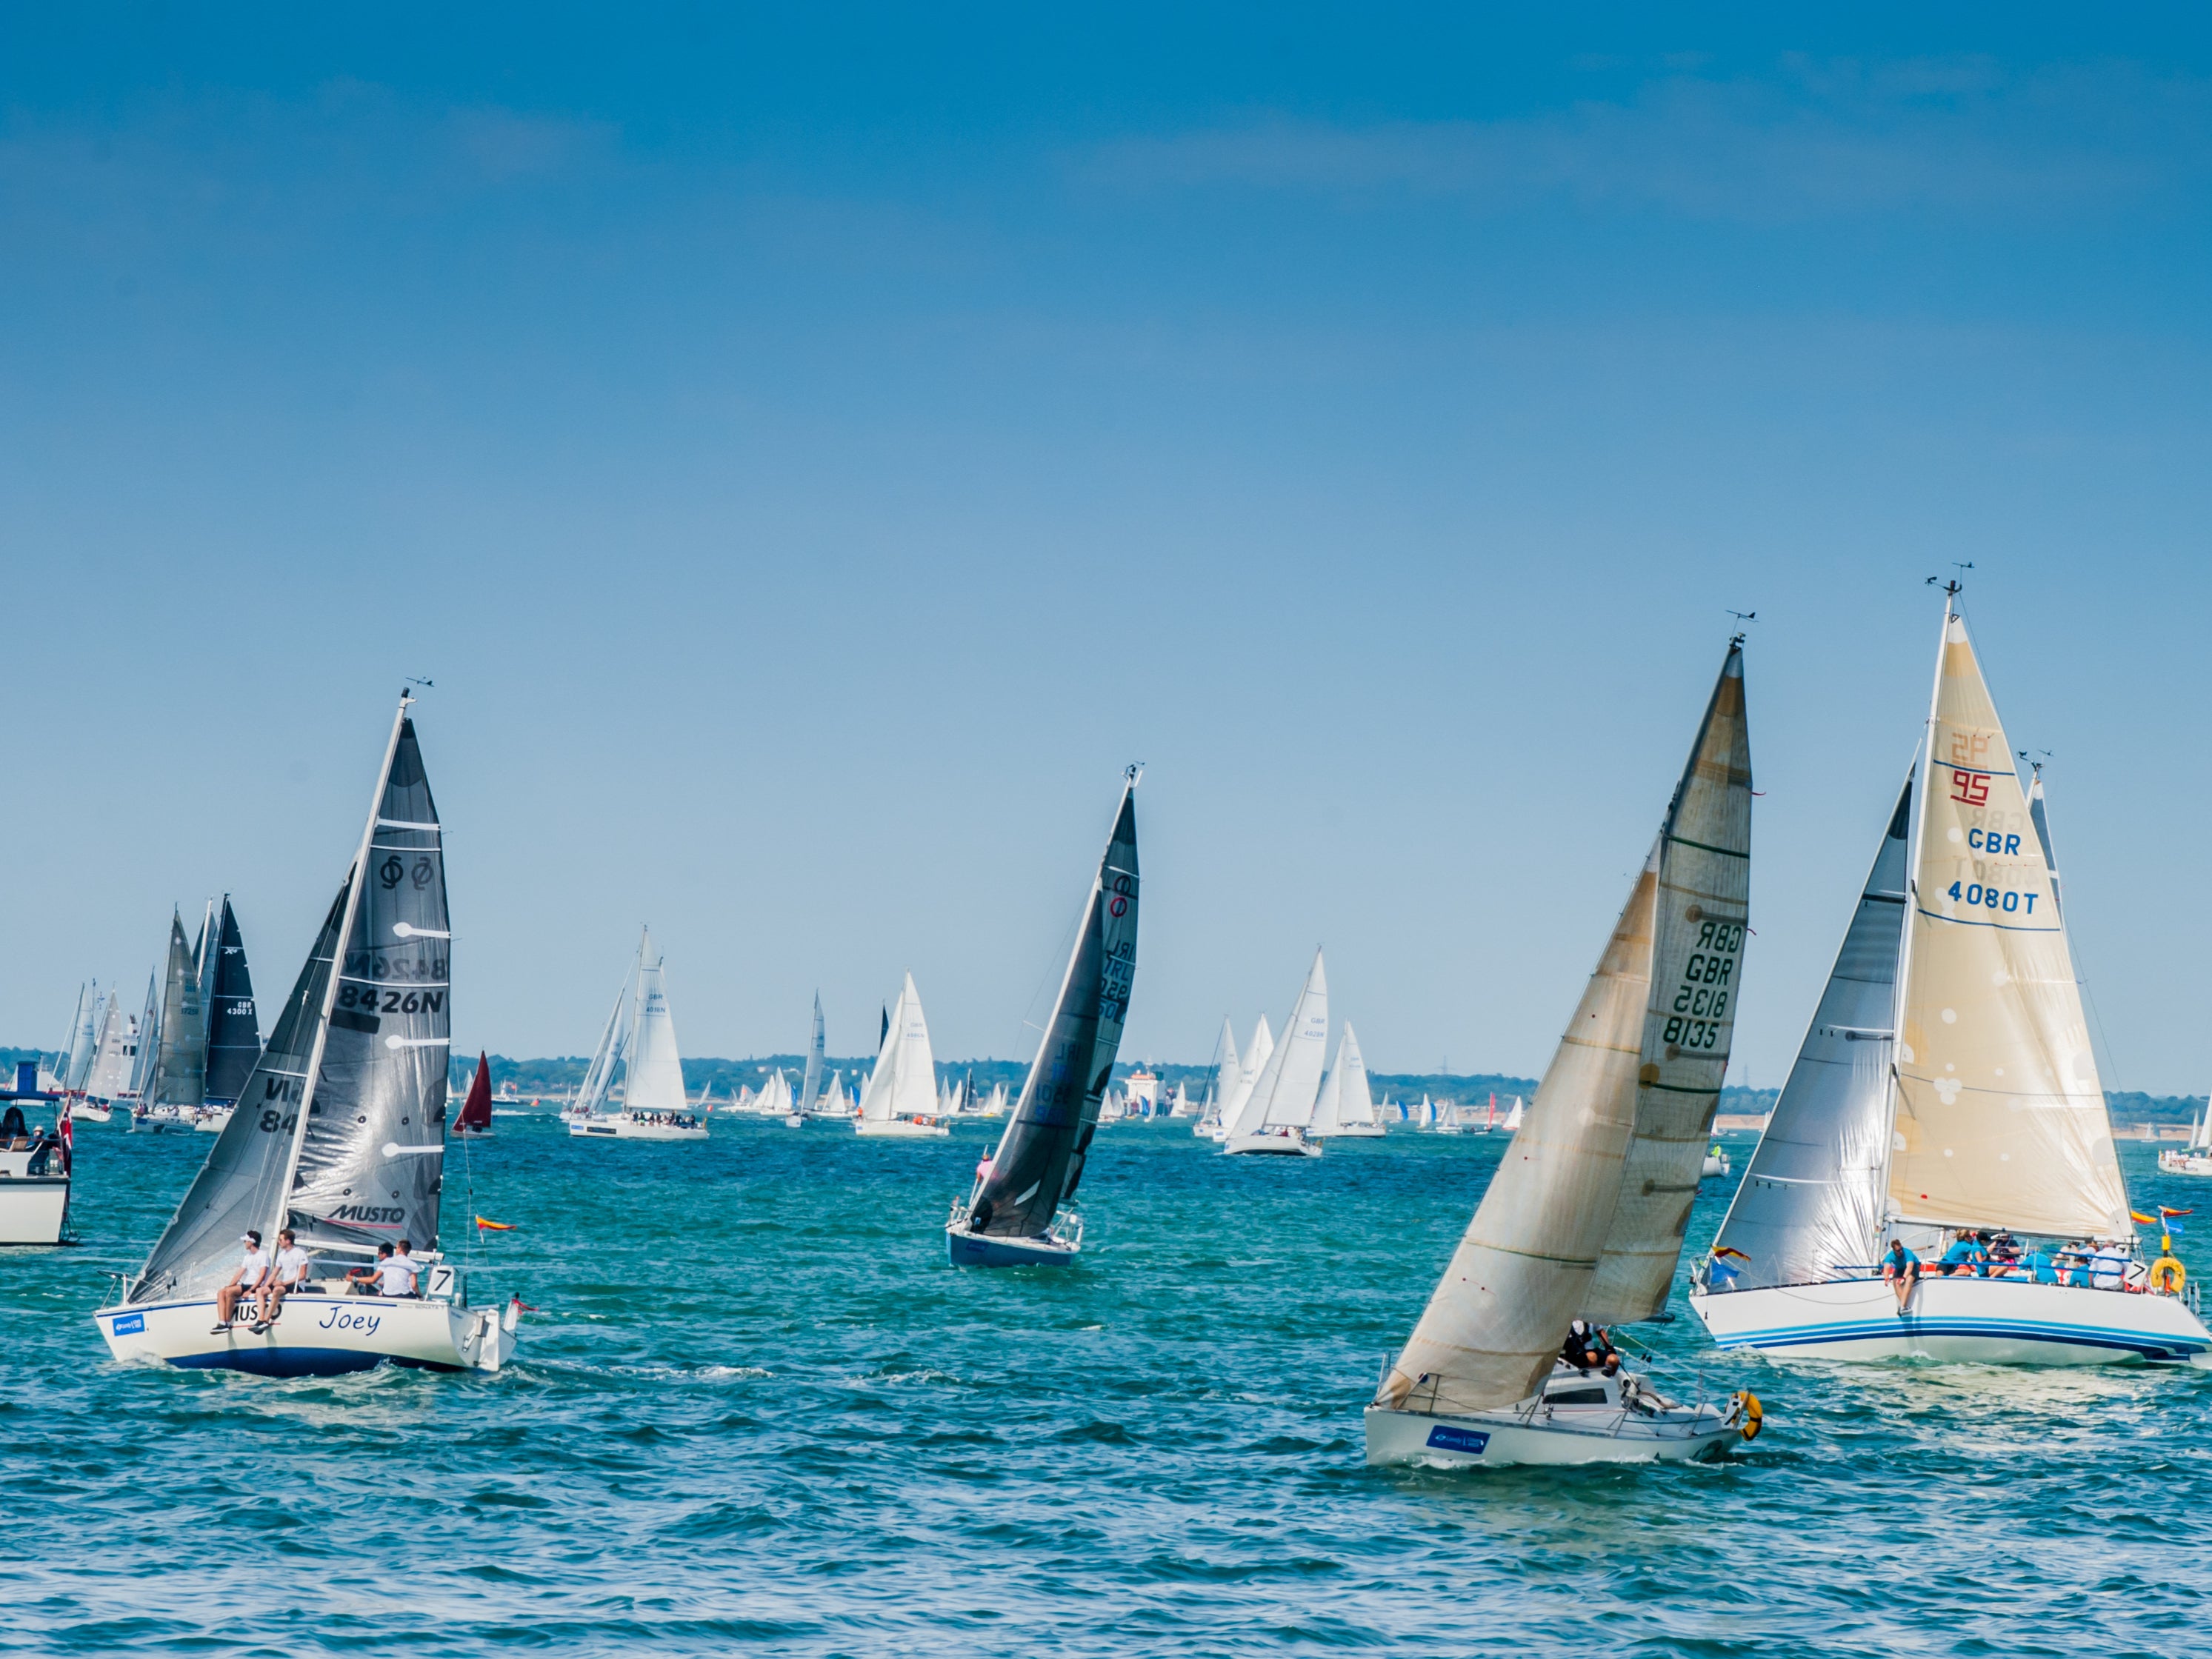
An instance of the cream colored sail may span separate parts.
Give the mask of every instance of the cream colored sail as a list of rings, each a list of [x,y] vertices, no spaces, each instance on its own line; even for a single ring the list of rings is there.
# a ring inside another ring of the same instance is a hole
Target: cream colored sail
[[[2063,1237],[2121,1237],[2130,1232],[2127,1204],[2053,878],[1962,617],[1948,613],[1931,716],[1907,934],[1888,1188],[1893,1214],[1907,1221],[1994,1227]]]
[[[1662,873],[1656,901],[1656,943],[1634,1123],[1602,1260],[1582,1311],[1606,1323],[1649,1319],[1664,1310],[1680,1255],[1729,1059],[1747,934],[1752,781],[1741,651],[1730,650],[1662,834]]]
[[[1639,1204],[1626,1213],[1635,1233],[1616,1233],[1624,1165],[1640,1127],[1637,1113],[1657,1086],[1704,1077],[1680,1066],[1687,1052],[1705,1052],[1708,1034],[1676,1021],[1712,1020],[1713,1012],[1650,1017],[1679,993],[1691,951],[1670,933],[1664,981],[1652,977],[1660,927],[1688,926],[1704,866],[1688,858],[1711,850],[1692,844],[1720,818],[1711,796],[1740,790],[1748,801],[1748,762],[1738,766],[1730,723],[1741,723],[1741,650],[1733,642],[1662,828],[1540,1085],[1437,1289],[1376,1399],[1381,1406],[1450,1412],[1494,1409],[1528,1399],[1555,1359],[1571,1319],[1584,1311],[1610,1239],[1638,1247],[1622,1254],[1640,1267],[1656,1230],[1645,1217],[1671,1221],[1671,1212]],[[1708,919],[1698,916],[1690,938],[1740,951],[1740,938],[1700,933]],[[1654,1146],[1666,1146],[1675,1127],[1668,1115],[1652,1118]],[[1656,1157],[1647,1164],[1656,1200],[1670,1167]]]

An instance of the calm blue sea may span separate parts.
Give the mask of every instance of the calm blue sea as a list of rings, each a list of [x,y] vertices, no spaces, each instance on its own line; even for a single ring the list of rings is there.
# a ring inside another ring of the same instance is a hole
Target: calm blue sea
[[[495,1378],[382,1371],[325,1383],[116,1368],[85,1316],[161,1227],[208,1142],[83,1127],[72,1250],[1,1255],[0,1649],[44,1654],[1044,1654],[2139,1655],[2166,1659],[2210,1650],[2203,1564],[2212,1558],[2212,1373],[1780,1366],[1714,1356],[1688,1310],[1650,1337],[1719,1391],[1749,1385],[1768,1406],[1766,1435],[1718,1466],[1559,1474],[1369,1472],[1358,1414],[1384,1356],[1406,1334],[1494,1166],[1504,1138],[1399,1135],[1304,1161],[1224,1158],[1176,1125],[1111,1127],[1091,1161],[1086,1259],[1072,1273],[955,1273],[943,1264],[941,1218],[989,1137],[980,1127],[927,1145],[720,1121],[705,1146],[580,1144],[544,1118],[499,1118],[496,1139],[449,1159],[448,1211],[519,1224],[473,1246],[478,1299],[518,1290],[536,1306],[517,1364]],[[2131,1145],[2123,1153],[2136,1200],[2196,1196]],[[1709,1182],[1692,1243],[1717,1225],[1727,1193]]]

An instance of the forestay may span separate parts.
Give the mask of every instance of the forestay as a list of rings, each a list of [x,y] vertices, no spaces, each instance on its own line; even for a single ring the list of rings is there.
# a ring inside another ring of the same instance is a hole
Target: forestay
[[[1322,954],[1318,949],[1280,1041],[1269,1049],[1255,1082],[1232,1116],[1224,1120],[1226,1134],[1231,1137],[1252,1134],[1267,1127],[1310,1126],[1327,1060],[1326,1037],[1328,1018],[1328,990]]]
[[[283,1214],[309,1249],[348,1248],[366,1253],[378,1243],[405,1238],[416,1247],[437,1248],[447,1080],[451,942],[440,825],[413,726],[404,703],[367,836],[338,975],[328,1000],[324,1044],[297,1145],[296,1170]]]
[[[1752,781],[1741,648],[1731,646],[1662,831],[1651,986],[1632,1136],[1601,1260],[1583,1311],[1606,1322],[1648,1319],[1664,1310],[1680,1252],[1729,1055],[1747,934]]]
[[[1712,1279],[1715,1289],[1815,1283],[1871,1262],[1881,1227],[1895,975],[1904,924],[1911,789],[1909,777],[1893,812],[1802,1047],[1715,1243],[1740,1256],[1719,1258]]]
[[[2130,1231],[2125,1196],[2051,868],[1962,617],[1948,612],[1930,720],[1906,948],[1888,1190],[1893,1213],[1904,1220],[1955,1226],[1991,1226],[2062,1237],[2124,1237]]]
[[[1041,1044],[970,1211],[970,1231],[1003,1237],[1034,1237],[1046,1231],[1060,1204],[1073,1199],[1082,1174],[1123,1030],[1133,981],[1139,910],[1139,876],[1133,780],[1124,787],[1111,833],[1087,897],[1073,948]]]

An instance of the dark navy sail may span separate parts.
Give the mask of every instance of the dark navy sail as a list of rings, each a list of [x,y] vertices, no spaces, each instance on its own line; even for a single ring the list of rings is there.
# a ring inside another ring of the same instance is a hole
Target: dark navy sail
[[[1077,1189],[1122,1032],[1133,979],[1137,933],[1139,884],[1133,779],[1124,790],[1112,834],[1092,887],[1063,983],[1044,1036],[1009,1122],[969,1211],[968,1229],[975,1234],[1012,1238],[1041,1237]]]
[[[359,869],[360,885],[329,1006],[326,1032],[285,1213],[308,1248],[372,1249],[375,1243],[404,1238],[418,1247],[436,1248],[448,1068],[450,934],[440,826],[411,719],[402,714]]]
[[[242,938],[228,895],[222,900],[211,979],[213,997],[209,1007],[205,1093],[210,1103],[228,1104],[238,1099],[261,1048],[257,1012]]]

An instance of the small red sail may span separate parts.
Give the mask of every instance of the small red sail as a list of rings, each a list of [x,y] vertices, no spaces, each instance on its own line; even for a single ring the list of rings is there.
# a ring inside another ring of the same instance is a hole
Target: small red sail
[[[455,1126],[458,1132],[465,1133],[489,1133],[492,1127],[491,1096],[487,1053],[480,1051],[479,1060],[464,1105]]]

